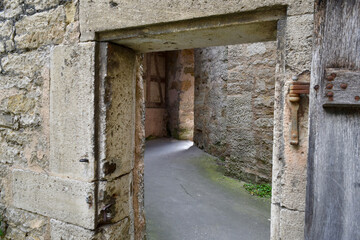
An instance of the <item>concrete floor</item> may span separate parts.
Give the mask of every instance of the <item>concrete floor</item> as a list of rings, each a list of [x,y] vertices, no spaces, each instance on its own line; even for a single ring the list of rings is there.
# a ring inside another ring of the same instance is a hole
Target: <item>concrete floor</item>
[[[158,139],[147,141],[145,155],[145,207],[147,222],[147,234],[149,240],[268,240],[270,236],[270,202],[250,195],[245,191],[239,181],[224,176],[219,166],[215,162],[214,158],[194,146],[192,142],[167,139]]]

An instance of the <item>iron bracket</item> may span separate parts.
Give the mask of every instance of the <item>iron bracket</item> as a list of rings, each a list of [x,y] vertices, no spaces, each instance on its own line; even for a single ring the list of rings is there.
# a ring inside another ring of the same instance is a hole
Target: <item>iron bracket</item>
[[[290,140],[290,144],[293,145],[298,145],[299,143],[299,135],[298,116],[298,112],[300,103],[301,95],[302,94],[309,94],[310,84],[311,83],[305,82],[301,82],[293,81],[291,85],[290,86],[289,97],[291,112],[291,121]]]

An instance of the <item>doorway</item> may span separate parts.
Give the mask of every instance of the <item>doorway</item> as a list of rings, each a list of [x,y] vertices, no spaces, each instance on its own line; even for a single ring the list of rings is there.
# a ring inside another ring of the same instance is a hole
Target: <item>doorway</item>
[[[247,194],[239,180],[255,183],[271,183],[271,167],[274,100],[276,42],[247,44],[174,51],[170,52],[158,52],[145,54],[143,63],[146,106],[145,131],[147,139],[145,155],[145,210],[147,214],[147,232],[150,239],[193,239],[223,239],[233,239],[242,235],[244,239],[268,239],[270,235],[270,200],[261,200]],[[189,122],[190,118],[192,124],[185,131],[182,127],[179,134],[173,123]],[[182,132],[194,132],[194,145],[192,136],[186,139]],[[183,114],[188,117],[182,119]]]
[[[303,124],[300,130],[300,146],[295,148],[288,147],[288,138],[286,132],[290,123],[289,110],[286,106],[286,92],[288,85],[288,72],[284,56],[287,56],[284,43],[292,45],[292,40],[288,43],[285,38],[285,31],[294,25],[293,21],[287,22],[285,17],[286,9],[280,8],[269,10],[260,10],[241,15],[236,14],[223,16],[215,16],[210,18],[181,21],[172,23],[153,25],[144,27],[123,29],[101,33],[97,35],[99,41],[110,41],[131,48],[133,56],[139,53],[186,49],[190,47],[202,47],[241,43],[272,41],[277,40],[276,75],[275,99],[273,165],[273,172],[276,176],[274,180],[276,197],[273,198],[272,211],[274,217],[272,223],[272,231],[275,235],[279,233],[280,221],[284,227],[286,217],[295,219],[292,214],[303,215],[303,201],[294,201],[295,196],[304,197],[305,187],[295,191],[288,187],[289,184],[283,184],[283,178],[288,182],[295,179],[302,184],[307,182],[304,173],[306,165],[306,153],[307,141],[306,114],[299,117]],[[143,107],[140,94],[136,96],[136,107],[135,154],[135,162],[133,170],[133,184],[134,222],[135,234],[144,232],[144,213],[141,207],[143,202],[142,159],[142,134],[141,125],[145,127],[141,113]],[[289,225],[287,229],[298,229],[302,221],[300,217],[296,219],[297,225]],[[139,84],[136,89],[137,94],[143,85]],[[290,209],[296,209],[296,213],[290,212],[286,206]],[[296,66],[293,71],[302,72]],[[305,106],[303,112],[308,111]],[[304,18],[305,23],[309,18]],[[258,18],[253,22],[255,16]]]

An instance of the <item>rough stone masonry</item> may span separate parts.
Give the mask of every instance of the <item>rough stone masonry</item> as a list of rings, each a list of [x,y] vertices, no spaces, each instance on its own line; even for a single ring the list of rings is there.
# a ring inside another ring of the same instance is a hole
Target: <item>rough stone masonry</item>
[[[274,111],[273,189],[271,229],[271,239],[303,239],[306,174],[307,140],[307,99],[302,100],[300,112],[300,146],[294,147],[289,144],[290,111],[287,101],[287,89],[292,76],[299,75],[308,81],[308,75],[302,73],[310,70],[313,23],[313,1],[275,0],[254,1],[246,0],[195,1],[159,0],[144,1],[110,0],[93,1],[87,0],[3,0],[0,5],[0,208],[7,239],[143,239],[145,226],[143,207],[142,157],[144,108],[141,81],[140,55],[133,50],[98,41],[105,34],[124,29],[142,29],[138,35],[146,36],[147,31],[157,27],[171,30],[178,38],[185,35],[176,33],[170,26],[186,21],[201,18],[200,24],[219,16],[224,20],[241,15],[240,29],[250,32],[255,39],[261,39],[261,29],[257,31],[256,27],[267,26],[262,14],[255,15],[256,11],[270,12],[279,8],[285,9],[286,13],[274,16],[278,19],[276,31],[277,46]],[[200,26],[189,30],[202,33],[194,36],[193,46],[189,39],[183,39],[192,49],[203,43],[211,46],[211,40],[205,38]],[[164,36],[167,48],[174,50],[179,43],[172,44]],[[159,38],[156,43],[163,41]]]
[[[275,76],[276,46],[274,41],[264,43],[257,43],[205,48],[196,50],[195,59],[196,80],[195,85],[195,133],[194,142],[199,147],[223,160],[228,175],[245,181],[262,183],[271,182],[272,158]]]

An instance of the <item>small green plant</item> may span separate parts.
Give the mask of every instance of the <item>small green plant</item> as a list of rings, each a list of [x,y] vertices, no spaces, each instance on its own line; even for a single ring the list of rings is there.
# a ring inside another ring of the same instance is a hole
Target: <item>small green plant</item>
[[[6,222],[5,224],[4,222],[1,214],[0,217],[0,239],[4,239],[5,235],[6,226]]]
[[[0,222],[0,239],[3,239],[5,235],[5,234],[3,230],[1,224],[2,226],[2,222]]]
[[[271,185],[269,184],[243,184],[244,188],[252,195],[258,196],[264,198],[270,198],[271,196]]]
[[[150,136],[146,137],[145,141],[146,139],[146,141],[156,139],[157,137],[152,135],[148,135]]]

